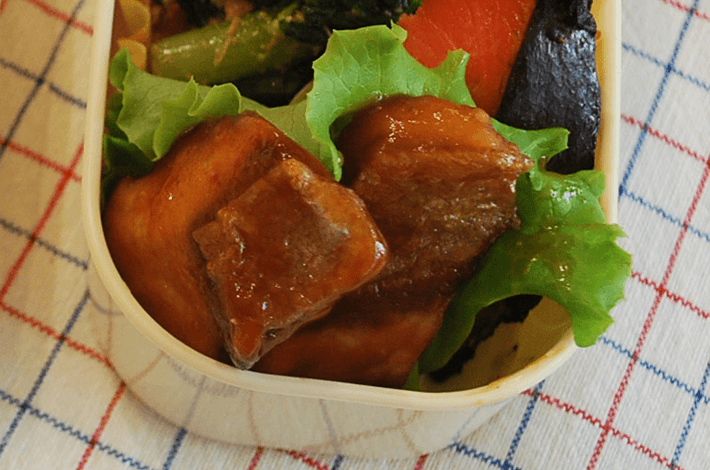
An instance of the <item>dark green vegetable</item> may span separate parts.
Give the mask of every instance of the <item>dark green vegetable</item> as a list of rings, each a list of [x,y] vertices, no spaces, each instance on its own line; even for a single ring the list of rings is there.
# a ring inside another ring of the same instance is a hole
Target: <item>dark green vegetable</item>
[[[569,148],[551,160],[548,165],[549,170],[563,173],[594,168],[596,142],[600,124],[600,88],[596,70],[596,23],[590,11],[592,1],[588,0],[539,0],[533,13],[525,39],[510,77],[502,103],[496,118],[512,126],[524,129],[538,129],[552,127],[564,127],[570,131]]]
[[[313,59],[320,50],[317,46],[303,43],[285,35],[281,29],[281,23],[293,17],[297,7],[296,3],[274,12],[259,11],[250,13],[236,22],[228,21],[193,30],[166,38],[150,46],[150,63],[152,72],[159,76],[186,81],[192,77],[200,84],[215,84],[229,82],[245,77],[277,71],[284,71],[294,64]]]
[[[264,99],[275,105],[283,104],[291,91],[299,89],[312,78],[301,73],[304,64],[310,64],[322,51],[333,30],[348,30],[370,25],[394,23],[403,13],[414,13],[422,0],[252,0],[255,10],[236,23],[230,20],[224,21],[224,10],[209,0],[177,0],[192,24],[202,27],[161,40],[151,46],[151,71],[159,76],[187,81],[191,76],[199,83],[210,84],[241,81],[237,84],[245,95],[259,101]],[[211,19],[218,19],[219,23],[203,26]],[[256,83],[261,79],[265,80],[263,84]]]
[[[293,37],[303,42],[324,46],[333,30],[349,30],[371,25],[396,23],[402,14],[414,14],[421,4],[421,0],[301,0],[299,8],[299,13],[304,20],[284,24],[284,31],[286,35]],[[255,0],[257,5],[262,2]]]
[[[195,26],[200,27],[204,26],[211,20],[217,18],[222,20],[226,17],[223,8],[214,3],[210,0],[177,0],[177,2],[186,15],[189,23]]]
[[[270,107],[283,106],[288,104],[296,94],[304,88],[313,78],[312,62],[308,61],[301,64],[297,64],[283,72],[274,72],[265,74],[246,77],[238,80],[234,82],[241,94],[266,106]]]
[[[285,20],[281,27],[285,34],[302,42],[317,45],[324,45],[333,30],[355,29],[360,27],[378,24],[388,25],[397,21],[402,14],[414,14],[421,4],[421,0],[296,0],[297,12],[295,20]],[[191,23],[197,26],[204,26],[208,20],[216,18],[224,19],[225,14],[220,1],[200,0],[177,0]],[[271,11],[281,9],[293,4],[294,0],[250,0],[256,11]]]

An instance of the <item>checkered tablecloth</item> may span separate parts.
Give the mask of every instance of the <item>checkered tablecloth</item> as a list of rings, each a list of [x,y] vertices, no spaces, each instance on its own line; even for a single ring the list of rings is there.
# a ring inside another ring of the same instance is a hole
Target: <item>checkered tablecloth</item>
[[[621,243],[634,255],[633,274],[627,285],[627,300],[614,310],[616,322],[594,347],[580,351],[557,373],[517,398],[481,429],[440,452],[392,462],[303,453],[300,449],[281,450],[235,446],[208,441],[162,420],[137,401],[112,371],[109,360],[100,353],[88,316],[95,307],[88,293],[86,275],[89,259],[80,221],[81,160],[89,65],[96,0],[0,0],[0,311],[0,469],[276,469],[560,469],[673,469],[705,470],[710,468],[710,229],[710,0],[623,0],[623,28],[619,222],[629,236]]]

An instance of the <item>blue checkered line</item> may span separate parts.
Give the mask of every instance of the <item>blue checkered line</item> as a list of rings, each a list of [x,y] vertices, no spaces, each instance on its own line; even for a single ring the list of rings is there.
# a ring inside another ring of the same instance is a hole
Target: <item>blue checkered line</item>
[[[623,174],[620,185],[619,192],[620,197],[627,194],[627,184],[648,134],[648,130],[656,114],[659,102],[666,90],[667,83],[670,76],[674,74],[686,79],[692,84],[710,92],[710,85],[706,84],[695,78],[678,70],[675,65],[679,52],[685,38],[691,22],[695,18],[695,14],[698,4],[698,0],[695,0],[692,6],[687,13],[686,18],[680,32],[669,61],[664,62],[646,53],[624,43],[622,46],[623,50],[639,56],[663,68],[664,73],[647,116],[631,156],[631,158]]]
[[[28,395],[23,401],[0,389],[0,400],[17,407],[18,409],[12,421],[0,440],[0,457],[9,444],[20,422],[27,416],[33,416],[48,423],[58,430],[88,445],[91,443],[91,436],[78,430],[33,406],[32,401],[41,387],[48,372],[62,348],[68,336],[89,300],[88,289],[66,325]],[[69,18],[58,37],[47,61],[38,75],[13,62],[0,58],[0,66],[34,82],[34,86],[21,106],[0,145],[0,157],[1,159],[20,124],[29,106],[35,99],[40,88],[46,84],[49,90],[61,99],[81,109],[86,109],[86,102],[66,92],[54,83],[46,82],[46,78],[57,57],[58,52],[79,12],[84,5],[85,0],[79,0],[70,13]],[[25,238],[59,258],[63,259],[85,270],[88,268],[88,261],[82,260],[58,248],[7,220],[0,218],[0,227],[13,235]],[[96,442],[95,448],[132,468],[151,470],[149,466],[142,463],[137,459],[101,442]],[[187,433],[183,428],[178,428],[162,468],[164,470],[170,469]]]
[[[502,470],[523,470],[513,465],[514,457],[523,436],[530,422],[534,410],[539,401],[540,394],[544,385],[544,380],[532,389],[532,393],[524,411],[512,441],[504,458],[498,458],[488,454],[479,451],[461,442],[456,442],[447,448],[459,454],[468,456],[483,463]]]
[[[684,221],[670,214],[661,207],[646,200],[642,197],[631,191],[622,187],[619,192],[620,197],[625,197],[641,206],[646,208],[659,215],[666,221],[679,228],[684,226]],[[710,243],[710,233],[703,231],[691,224],[686,227],[690,233]]]
[[[0,440],[0,457],[11,441],[13,436],[21,421],[27,416],[32,416],[49,424],[55,429],[87,445],[92,444],[92,436],[78,429],[35,407],[32,402],[42,385],[51,367],[55,362],[72,330],[78,321],[90,298],[89,291],[87,290],[72,314],[33,385],[29,394],[23,399],[14,396],[0,389],[0,400],[18,408],[14,418]],[[126,454],[115,448],[99,441],[95,443],[95,448],[101,452],[116,459],[130,468],[134,468],[142,470],[155,470],[136,458]],[[164,463],[160,468],[164,470],[170,469],[187,433],[184,428],[178,428]]]
[[[528,427],[533,411],[539,400],[540,393],[545,382],[540,382],[533,390],[532,396],[529,400],[522,418],[511,443],[504,462],[503,461],[504,469],[511,468],[511,464],[523,435]]]
[[[71,23],[77,16],[84,4],[85,0],[79,0],[70,14],[70,20],[64,26],[57,39],[46,63],[39,75],[35,76],[29,72],[16,65],[3,60],[2,65],[8,67],[25,76],[34,80],[35,84],[17,114],[2,142],[0,142],[0,160],[7,148],[8,142],[12,140],[29,106],[36,97],[38,92],[45,82],[46,77],[55,61],[59,50],[71,27]]]
[[[342,455],[337,455],[334,459],[332,464],[330,470],[338,470],[342,467],[341,466],[345,460],[345,457]]]
[[[17,427],[25,416],[33,400],[44,381],[50,368],[60,351],[67,337],[71,331],[84,307],[88,299],[88,289],[77,307],[62,331],[59,339],[56,343],[40,373],[33,385],[27,397],[19,404],[17,412],[9,427],[0,440],[0,457],[7,446]]]
[[[6,219],[0,218],[0,227],[12,234],[29,240],[33,240],[34,243],[46,250],[54,256],[67,261],[72,264],[77,266],[84,270],[88,270],[88,261],[84,260],[81,260],[69,253],[59,249],[40,237],[35,237],[31,231],[21,228]]]
[[[0,56],[0,67],[11,71],[31,81],[33,81],[39,86],[45,83],[45,79],[40,75],[35,74],[15,63],[4,59]],[[86,109],[86,102],[68,93],[52,82],[46,82],[47,85],[50,91],[65,101],[82,109]]]
[[[457,442],[448,448],[458,453],[467,456],[486,464],[493,468],[498,468],[502,470],[524,470],[519,467],[512,466],[510,463],[505,460],[483,452],[479,451],[460,442]]]
[[[671,384],[689,395],[697,398],[700,392],[700,403],[707,405],[710,404],[710,397],[704,395],[704,387],[697,389],[693,387],[647,361],[640,359],[637,360],[638,365],[651,372],[662,379],[662,380]],[[622,346],[617,342],[606,337],[602,336],[599,341],[600,346],[601,344],[609,346],[617,352],[629,359],[633,359],[633,352],[629,349]]]
[[[672,466],[677,465],[687,441],[687,437],[694,421],[700,404],[707,404],[707,396],[705,395],[705,391],[710,374],[710,363],[707,364],[700,386],[694,395],[694,400],[688,415],[687,419],[680,436],[671,462]]]
[[[88,446],[91,442],[91,435],[85,433],[76,429],[72,426],[59,420],[55,417],[34,407],[30,404],[25,404],[26,414],[34,417],[49,424],[54,428],[79,441]],[[150,467],[108,445],[98,442],[95,448],[106,454],[115,458],[129,467],[141,470],[152,470]],[[1,390],[0,391],[0,400],[8,403],[14,406],[21,407],[24,402],[20,399],[12,396]]]
[[[660,67],[667,69],[670,73],[678,76],[686,80],[704,90],[710,92],[710,85],[699,79],[678,69],[672,63],[666,63],[659,59],[626,43],[622,43],[622,49],[639,57],[643,58],[652,63]]]

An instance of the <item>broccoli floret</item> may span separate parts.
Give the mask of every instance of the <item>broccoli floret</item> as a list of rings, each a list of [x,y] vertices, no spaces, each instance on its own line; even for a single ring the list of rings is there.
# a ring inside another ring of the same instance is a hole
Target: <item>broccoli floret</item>
[[[421,0],[304,0],[299,9],[301,17],[296,20],[283,24],[284,33],[302,42],[313,44],[325,44],[332,31],[337,30],[355,29],[361,27],[378,24],[389,24],[397,21],[402,14],[413,14],[421,4]]]
[[[224,19],[225,16],[224,9],[210,0],[177,0],[177,2],[185,13],[189,23],[197,27],[201,27],[208,23],[211,19]]]
[[[389,24],[398,20],[401,15],[414,13],[421,4],[421,0],[296,0],[296,12],[290,19],[283,22],[282,29],[285,34],[305,43],[317,45],[325,44],[332,30],[356,29],[360,27],[378,24]],[[212,19],[224,19],[225,13],[221,0],[177,0],[192,25],[202,26]],[[295,0],[251,0],[255,10],[279,10],[293,4]]]
[[[415,12],[422,0],[250,0],[254,9],[236,22],[225,16],[224,0],[173,0],[178,2],[192,23],[199,27],[161,40],[151,45],[150,58],[150,70],[157,75],[180,80],[184,80],[191,76],[200,83],[209,84],[235,82],[243,95],[272,106],[287,103],[293,95],[312,79],[312,61],[322,53],[332,31],[351,29],[372,25],[396,22],[402,14]]]

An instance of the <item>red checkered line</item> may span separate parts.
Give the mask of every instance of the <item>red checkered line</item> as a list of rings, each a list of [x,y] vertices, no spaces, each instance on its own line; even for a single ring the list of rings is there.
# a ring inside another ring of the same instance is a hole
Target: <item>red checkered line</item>
[[[286,451],[285,453],[295,459],[301,461],[307,465],[318,470],[330,470],[330,467],[316,459],[308,457],[306,453],[299,451],[292,450],[290,451]],[[425,464],[428,458],[429,454],[423,454],[418,459],[413,469],[414,470],[423,470]],[[254,459],[261,458],[260,448],[258,448],[256,453],[252,460],[253,464]],[[251,464],[249,469],[253,468]]]
[[[422,470],[428,458],[429,454],[424,454],[419,457],[419,458],[414,468],[414,470]]]
[[[70,178],[78,164],[83,153],[83,142],[82,142],[73,157],[69,167],[70,171],[63,173],[55,188],[54,192],[45,211],[38,222],[20,255],[10,269],[0,290],[0,302],[4,302],[5,297],[16,277],[21,267],[35,244],[36,240],[44,229],[48,221],[56,208]]]
[[[39,320],[16,309],[5,302],[5,297],[17,276],[40,234],[44,229],[59,202],[70,179],[76,176],[74,172],[80,161],[83,153],[83,141],[73,156],[70,166],[62,169],[60,179],[57,184],[47,207],[34,228],[22,251],[10,268],[0,289],[0,308],[15,317],[53,338],[57,340],[61,339],[61,334],[54,329]],[[89,347],[69,338],[64,338],[67,345],[80,352],[111,367],[111,363],[106,357]]]
[[[258,447],[257,447],[256,451],[250,462],[250,464],[247,470],[254,470],[257,466],[260,461],[262,456],[264,452],[264,448],[260,446]]]
[[[307,465],[318,470],[330,470],[330,468],[326,465],[316,459],[307,456],[304,452],[299,451],[295,451],[286,451],[286,454],[292,457],[297,460],[301,461]]]
[[[673,6],[675,8],[687,13],[690,11],[690,7],[676,0],[661,0],[666,4]],[[694,15],[699,18],[710,22],[710,14],[696,10],[695,9]]]
[[[672,301],[679,304],[688,309],[694,312],[703,319],[710,319],[710,312],[702,309],[678,294],[667,290],[656,282],[634,271],[632,273],[632,277],[641,283],[654,289],[658,294],[663,295]]]
[[[97,428],[94,432],[88,445],[77,466],[77,470],[83,470],[86,464],[93,453],[96,446],[99,442],[105,428],[112,414],[121,398],[124,394],[126,389],[126,383],[121,382],[107,408],[100,420],[99,426]]]
[[[62,338],[62,336],[56,329],[29,315],[21,312],[15,308],[6,304],[4,301],[0,301],[0,309],[5,310],[11,316],[16,318],[52,338],[58,341],[64,338],[64,344],[81,353],[105,365],[110,368],[113,368],[112,364],[106,356],[91,348],[69,337]]]
[[[708,163],[710,157],[701,155],[687,146],[671,138],[667,135],[662,133],[632,116],[622,115],[621,117],[623,121],[631,125],[633,125],[645,130],[650,135],[662,141],[680,151],[703,163]]]
[[[580,418],[598,428],[603,429],[608,432],[613,436],[625,442],[636,450],[668,468],[675,470],[683,470],[681,467],[675,464],[668,458],[642,444],[628,434],[604,423],[601,418],[595,416],[586,411],[568,403],[544,393],[539,393],[539,400],[568,414],[580,417]],[[533,390],[528,390],[523,393],[529,396],[533,395]]]
[[[4,145],[9,149],[34,161],[45,167],[49,168],[63,175],[67,176],[74,181],[81,182],[81,178],[74,172],[74,168],[65,166],[51,160],[27,147],[18,144],[10,140],[4,140],[0,134],[0,145]]]
[[[37,7],[49,16],[53,17],[60,20],[76,29],[89,35],[93,35],[93,27],[86,23],[72,19],[70,15],[40,0],[23,0]],[[0,0],[0,15],[2,15],[6,8],[10,0]]]

